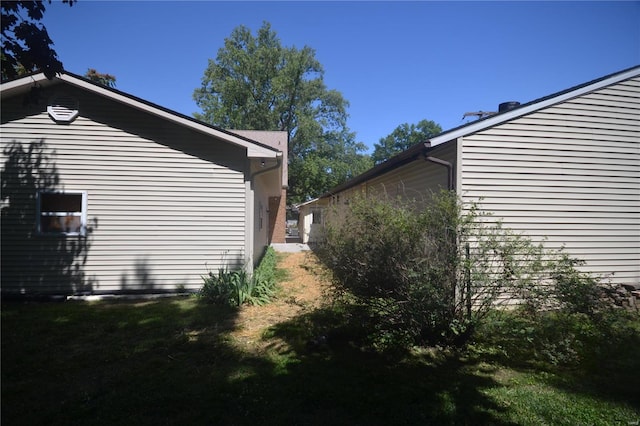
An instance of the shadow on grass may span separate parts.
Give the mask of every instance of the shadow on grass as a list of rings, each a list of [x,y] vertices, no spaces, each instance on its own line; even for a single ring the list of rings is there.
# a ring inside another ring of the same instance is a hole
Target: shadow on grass
[[[146,302],[6,304],[2,306],[2,418],[5,425],[139,424],[298,425],[469,424],[507,424],[499,418],[500,409],[482,391],[496,384],[488,374],[457,360],[431,357],[386,357],[361,351],[343,336],[316,347],[310,347],[306,339],[315,329],[307,326],[313,323],[327,324],[327,311],[318,311],[275,326],[269,332],[267,339],[285,339],[287,349],[269,349],[261,353],[249,353],[238,350],[229,334],[235,326],[236,312],[200,303],[191,298]]]
[[[578,395],[587,396],[618,404],[623,403],[640,413],[640,395],[637,390],[637,379],[640,375],[640,358],[636,355],[640,344],[640,317],[635,313],[614,310],[605,312],[598,319],[576,314],[551,314],[535,319],[520,315],[503,315],[499,321],[491,321],[481,330],[474,358],[501,365],[523,373],[535,376],[536,380],[563,391]]]
[[[329,309],[321,309],[274,326],[265,334],[266,338],[278,337],[285,340],[298,361],[288,368],[288,374],[280,379],[282,388],[298,389],[292,398],[301,408],[296,411],[305,415],[296,419],[302,424],[403,424],[408,425],[489,424],[500,425],[513,424],[501,419],[504,411],[482,391],[497,385],[491,376],[491,371],[483,371],[474,364],[467,364],[455,356],[448,357],[435,355],[431,353],[415,354],[400,353],[382,354],[363,349],[361,331],[344,322],[344,317]]]

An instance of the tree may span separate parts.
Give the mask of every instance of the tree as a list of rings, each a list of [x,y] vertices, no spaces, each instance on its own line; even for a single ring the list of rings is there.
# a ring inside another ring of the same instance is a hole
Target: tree
[[[202,86],[194,91],[194,99],[203,112],[196,113],[195,117],[214,125],[230,129],[273,130],[287,131],[289,140],[289,203],[306,200],[325,192],[335,183],[339,183],[349,176],[354,176],[367,169],[370,165],[363,153],[366,149],[366,145],[355,142],[355,135],[348,130],[346,124],[348,103],[337,90],[328,90],[323,81],[324,69],[315,57],[315,51],[306,46],[301,49],[283,46],[269,23],[265,22],[254,37],[249,29],[243,26],[235,28],[218,53],[215,60],[210,60],[202,81]]]
[[[1,16],[1,79],[5,81],[33,71],[41,71],[50,79],[63,70],[63,65],[58,58],[56,53],[52,48],[53,42],[50,38],[45,27],[38,22],[42,19],[45,9],[45,3],[41,1],[27,0],[7,1],[0,2]],[[61,0],[71,6],[76,0]]]
[[[442,132],[441,127],[433,121],[424,119],[417,123],[417,125],[405,123],[399,126],[389,135],[380,139],[379,143],[374,144],[374,151],[372,158],[375,164],[380,164],[395,155],[418,143],[424,142],[428,139]]]
[[[84,77],[92,81],[97,83],[111,88],[115,88],[116,84],[116,77],[112,75],[108,74],[99,73],[96,69],[91,68],[85,73]]]

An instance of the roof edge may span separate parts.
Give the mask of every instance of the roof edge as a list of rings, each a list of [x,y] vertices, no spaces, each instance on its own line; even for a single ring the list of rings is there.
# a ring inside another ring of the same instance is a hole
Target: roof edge
[[[478,120],[446,131],[430,139],[433,146],[461,137],[467,136],[485,129],[525,115],[538,110],[570,99],[613,84],[635,77],[640,76],[640,64],[627,69],[607,75],[573,87],[534,100],[521,105],[513,109]]]
[[[275,158],[280,150],[249,138],[201,121],[122,91],[101,85],[83,77],[67,71],[63,71],[50,80],[42,73],[31,74],[20,78],[2,83],[0,87],[3,91],[10,90],[40,82],[57,80],[92,92],[156,116],[173,122],[199,132],[222,139],[230,143],[247,149],[248,158]]]
[[[402,152],[384,162],[377,165],[365,172],[335,187],[318,197],[319,199],[329,197],[359,184],[363,182],[383,174],[388,171],[413,161],[419,157],[427,155],[427,153],[433,149],[429,142],[423,142],[414,145]]]

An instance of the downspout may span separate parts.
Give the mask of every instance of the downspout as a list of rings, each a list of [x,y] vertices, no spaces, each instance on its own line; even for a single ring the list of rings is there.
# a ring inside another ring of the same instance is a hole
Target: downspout
[[[277,159],[276,165],[263,169],[257,171],[250,175],[250,179],[253,183],[253,179],[257,176],[264,173],[274,170],[282,166],[282,159],[283,155],[281,151],[276,154],[276,161]]]
[[[466,289],[459,289],[458,286],[457,274],[455,268],[451,268],[449,280],[451,285],[450,294],[451,299],[450,312],[451,318],[455,318],[455,313],[458,297],[463,297],[463,295],[458,293]],[[445,167],[447,168],[448,176],[448,189],[450,192],[455,190],[454,185],[453,165],[451,162],[430,156],[425,156],[425,160]],[[459,244],[457,232],[457,229],[453,229],[449,237],[451,245],[455,252],[455,256],[458,257],[458,249]],[[470,289],[467,289],[467,298],[470,298]],[[463,285],[467,284],[466,279]],[[424,147],[428,147],[426,143]]]
[[[425,157],[426,162],[427,161],[444,166],[448,169],[448,190],[453,191],[454,189],[454,173],[453,164],[445,160],[430,156]]]

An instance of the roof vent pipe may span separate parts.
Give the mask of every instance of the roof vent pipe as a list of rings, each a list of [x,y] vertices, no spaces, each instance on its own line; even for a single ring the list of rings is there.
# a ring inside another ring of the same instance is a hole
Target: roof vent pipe
[[[499,113],[505,112],[516,108],[520,106],[520,102],[514,101],[507,101],[509,102],[504,102],[499,104]]]

